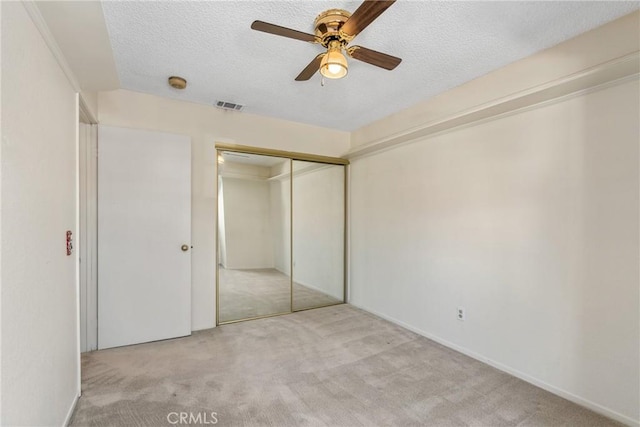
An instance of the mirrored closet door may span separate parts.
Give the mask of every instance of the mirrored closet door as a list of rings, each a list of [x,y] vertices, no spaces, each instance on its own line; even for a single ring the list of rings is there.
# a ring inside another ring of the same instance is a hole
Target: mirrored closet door
[[[218,161],[218,323],[222,323],[291,312],[290,221],[291,215],[290,174],[291,160],[286,158],[229,152],[220,152]]]
[[[218,202],[217,323],[221,324],[265,317],[341,303],[345,301],[345,159],[324,158],[319,162],[296,158],[297,153],[279,152],[277,156],[270,149],[260,152],[221,149],[218,143]]]
[[[345,213],[344,166],[294,160],[292,165],[293,173],[293,291],[293,311],[319,307],[340,303],[344,301],[344,239]]]

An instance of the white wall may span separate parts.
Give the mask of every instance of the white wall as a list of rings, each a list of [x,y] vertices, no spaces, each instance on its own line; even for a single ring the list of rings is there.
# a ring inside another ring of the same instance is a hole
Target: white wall
[[[81,96],[81,101],[86,109],[86,113],[92,117],[87,117],[88,120],[83,121],[88,124],[94,123],[98,116],[98,93],[96,92],[83,91],[80,96]],[[81,115],[81,122],[83,118]]]
[[[192,330],[214,327],[215,323],[215,261],[216,257],[215,238],[216,216],[215,208],[216,186],[216,161],[214,142],[228,142],[253,146],[339,157],[349,149],[350,134],[343,132],[243,113],[224,111],[209,106],[174,100],[122,90],[100,93],[98,98],[99,122],[104,125],[128,127],[190,135],[192,139],[192,255]]]
[[[76,256],[65,256],[65,231],[71,230],[76,234],[76,150],[78,115],[76,94],[21,3],[2,2],[2,157],[1,164],[2,186],[2,278],[2,416],[0,423],[4,425],[63,425],[79,392],[79,362],[76,272]]]
[[[79,227],[76,245],[80,261],[79,268],[80,324],[80,344],[82,353],[97,349],[97,248],[95,244],[97,232],[97,125],[92,125],[80,123],[78,135],[79,167]]]
[[[423,334],[517,374],[526,379],[627,422],[638,423],[640,410],[639,249],[639,92],[636,80],[498,119],[452,131],[351,162],[351,302],[403,324]],[[455,320],[458,305],[467,308],[466,322]]]
[[[254,180],[238,178],[223,178],[224,217],[225,239],[225,268],[232,269],[257,269],[274,267],[274,258],[270,218],[271,208],[270,184],[265,180]]]
[[[227,263],[226,258],[226,231],[224,209],[224,187],[222,177],[218,177],[218,205],[217,216],[219,220],[217,229],[218,237],[218,245],[217,249],[218,253],[218,263],[224,267]]]
[[[279,179],[275,179],[269,182],[270,186],[271,206],[271,221],[272,239],[274,259],[274,268],[287,276],[291,275],[291,205],[291,183],[289,175]],[[290,166],[290,162],[286,162],[287,169],[286,174]],[[277,174],[272,175],[277,176]]]
[[[293,161],[293,260],[294,264],[293,277],[295,282],[317,290],[340,300],[344,298],[344,223],[345,219],[344,200],[344,166],[318,164],[309,162]]]

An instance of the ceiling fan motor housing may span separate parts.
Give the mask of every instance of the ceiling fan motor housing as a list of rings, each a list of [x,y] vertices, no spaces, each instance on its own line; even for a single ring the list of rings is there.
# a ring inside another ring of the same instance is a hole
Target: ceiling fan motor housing
[[[351,13],[345,10],[339,9],[330,9],[319,14],[315,20],[315,35],[320,40],[320,44],[328,48],[331,41],[338,41],[343,45],[349,42],[350,38],[346,35],[340,32],[340,29],[344,23],[348,20],[351,15]]]

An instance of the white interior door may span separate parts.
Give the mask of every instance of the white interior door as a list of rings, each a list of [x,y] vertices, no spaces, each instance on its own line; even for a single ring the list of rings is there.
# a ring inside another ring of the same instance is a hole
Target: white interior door
[[[191,251],[190,247],[191,199],[191,155],[190,138],[186,136],[103,126],[99,126],[98,137],[98,345],[100,349],[184,336],[191,334]],[[182,245],[187,245],[188,250],[183,251]]]

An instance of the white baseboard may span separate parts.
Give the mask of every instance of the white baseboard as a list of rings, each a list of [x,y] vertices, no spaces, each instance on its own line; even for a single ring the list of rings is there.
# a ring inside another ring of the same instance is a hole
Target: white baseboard
[[[453,343],[401,321],[377,311],[349,301],[349,304],[404,328],[475,359],[516,377],[536,386],[607,417],[630,426],[636,427],[640,427],[640,420],[636,420],[605,407],[547,383],[515,369],[470,350]]]
[[[80,392],[78,392],[78,393],[74,398],[69,409],[64,421],[63,426],[64,427],[68,426],[74,413],[77,403],[80,397]]]

